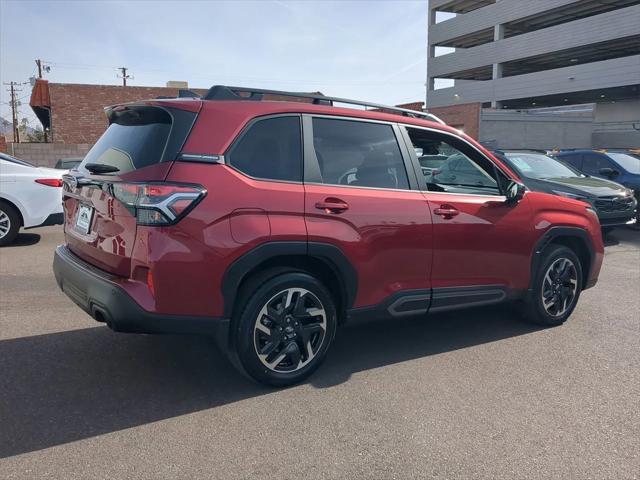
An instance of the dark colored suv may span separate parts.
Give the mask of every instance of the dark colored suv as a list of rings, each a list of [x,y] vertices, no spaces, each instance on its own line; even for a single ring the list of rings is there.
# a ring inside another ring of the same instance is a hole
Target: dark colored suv
[[[563,151],[553,155],[557,158],[568,163],[580,171],[590,176],[603,178],[615,181],[634,191],[637,201],[640,202],[640,156],[628,150],[573,150],[569,151]],[[638,209],[636,217],[640,223],[640,209]]]
[[[356,316],[401,317],[515,300],[531,320],[546,325],[561,325],[571,314],[582,290],[595,285],[604,253],[597,215],[585,202],[526,190],[514,172],[470,138],[428,114],[366,103],[378,111],[334,107],[332,103],[364,103],[321,96],[216,86],[203,98],[159,99],[107,108],[110,126],[76,170],[65,176],[65,244],[56,248],[53,271],[62,290],[95,319],[120,332],[212,334],[236,365],[257,381],[280,386],[301,381],[319,366],[332,343],[338,324]],[[466,159],[474,170],[473,181],[423,170],[418,158],[431,155]],[[293,101],[267,101],[291,96]]]
[[[522,150],[504,150],[495,152],[497,156],[518,173],[526,186],[532,190],[540,191],[581,200],[591,204],[598,215],[601,226],[606,230],[635,222],[637,202],[633,191],[618,183],[612,181],[583,174],[568,164],[539,152]]]

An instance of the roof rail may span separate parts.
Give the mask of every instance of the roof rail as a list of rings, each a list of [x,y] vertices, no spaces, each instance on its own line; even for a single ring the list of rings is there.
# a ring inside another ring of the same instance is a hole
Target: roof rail
[[[398,107],[342,98],[325,96],[321,94],[317,94],[298,92],[292,92],[244,87],[235,87],[231,86],[215,85],[209,89],[206,95],[202,98],[205,100],[236,100],[261,101],[264,95],[273,95],[289,97],[311,99],[313,104],[326,105],[333,106],[334,103],[339,103],[369,107],[374,109],[396,113],[409,117],[422,118],[439,123],[446,124],[443,120],[432,114]],[[238,93],[248,93],[248,96],[243,96]]]

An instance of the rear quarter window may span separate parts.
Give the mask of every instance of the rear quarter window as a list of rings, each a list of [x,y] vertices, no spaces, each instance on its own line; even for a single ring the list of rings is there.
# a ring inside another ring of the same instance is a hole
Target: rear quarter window
[[[253,178],[285,181],[302,182],[302,145],[301,138],[300,117],[296,115],[261,119],[250,125],[246,131],[237,141],[228,154],[229,164],[236,169]]]

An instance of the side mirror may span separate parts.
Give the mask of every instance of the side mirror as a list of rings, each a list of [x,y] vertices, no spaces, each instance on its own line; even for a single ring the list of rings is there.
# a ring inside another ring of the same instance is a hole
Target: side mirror
[[[525,193],[525,186],[522,184],[511,180],[507,186],[505,195],[506,197],[506,203],[509,205],[514,205],[518,203],[523,197]]]
[[[599,174],[610,178],[613,178],[619,175],[619,172],[611,168],[607,167],[599,169]]]

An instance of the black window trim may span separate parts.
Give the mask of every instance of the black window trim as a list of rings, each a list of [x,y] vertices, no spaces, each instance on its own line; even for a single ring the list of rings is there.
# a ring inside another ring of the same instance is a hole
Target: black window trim
[[[399,126],[416,174],[419,172],[418,178],[421,190],[430,194],[461,195],[485,197],[502,197],[506,199],[505,193],[499,181],[496,182],[499,189],[499,195],[486,193],[479,194],[474,193],[440,192],[429,190],[416,154],[413,149],[413,145],[407,128],[412,128],[424,130],[448,137],[466,144],[476,153],[489,162],[498,173],[504,175],[509,181],[514,178],[505,172],[502,168],[470,142],[462,137],[454,135],[450,132],[434,128],[424,127],[400,122]]]
[[[303,180],[305,184],[328,186],[343,188],[405,192],[420,191],[418,181],[401,132],[397,122],[376,120],[340,115],[312,114],[302,114],[304,145],[304,171]],[[342,120],[365,123],[371,123],[391,126],[399,149],[408,179],[409,188],[405,189],[349,185],[343,185],[323,182],[314,146],[313,123],[313,118],[319,118],[335,120]]]
[[[252,180],[264,182],[274,182],[281,183],[302,185],[304,182],[305,147],[304,142],[304,131],[300,113],[290,112],[258,116],[253,118],[245,124],[240,132],[220,157],[225,165],[243,176]],[[258,122],[280,117],[298,117],[300,129],[301,161],[301,175],[302,179],[299,181],[275,179],[256,177],[251,176],[232,165],[230,156],[234,149],[251,128]]]

